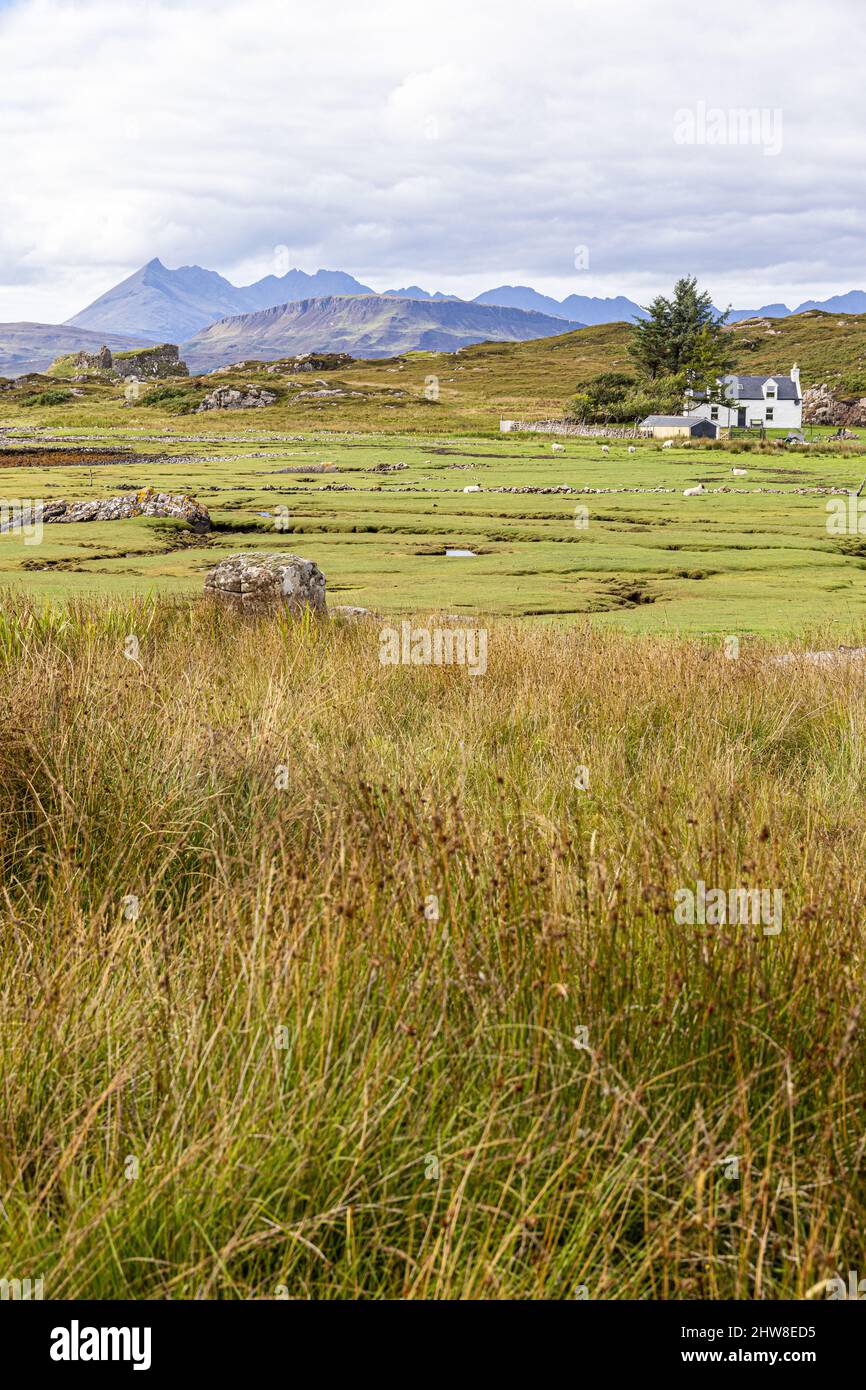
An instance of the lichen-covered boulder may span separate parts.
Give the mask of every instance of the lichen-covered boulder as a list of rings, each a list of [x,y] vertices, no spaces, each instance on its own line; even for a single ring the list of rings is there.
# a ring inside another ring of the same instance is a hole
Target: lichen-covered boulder
[[[217,388],[204,398],[198,407],[196,413],[214,410],[264,408],[273,404],[277,398],[276,394],[253,385],[249,385],[242,389],[226,386]]]
[[[136,502],[142,516],[171,517],[186,521],[195,531],[208,531],[212,528],[208,511],[192,495],[157,492],[152,486],[135,493]]]
[[[294,613],[308,610],[319,615],[326,615],[326,578],[314,562],[289,553],[253,552],[233,555],[221,561],[205,576],[205,595],[247,611],[286,608]]]

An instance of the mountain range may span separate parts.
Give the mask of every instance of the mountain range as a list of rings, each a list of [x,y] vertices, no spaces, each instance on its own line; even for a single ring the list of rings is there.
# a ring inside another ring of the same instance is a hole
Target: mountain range
[[[413,350],[450,351],[481,341],[524,341],[558,335],[585,325],[530,311],[444,299],[416,299],[370,294],[358,296],[332,296],[308,298],[252,313],[225,318],[205,328],[182,346],[182,357],[196,374],[248,358],[273,359],[326,347],[330,351],[346,351],[357,357],[371,358],[389,356]]]
[[[432,303],[465,303],[529,311],[580,324],[594,324],[641,316],[644,310],[623,296],[610,300],[574,295],[560,302],[525,286],[504,286],[485,292],[469,302],[438,291],[429,292],[416,285],[379,292],[345,272],[320,269],[313,275],[294,268],[279,276],[272,274],[248,286],[238,287],[217,273],[192,265],[170,270],[156,257],[67,321],[69,326],[95,331],[136,333],[158,341],[184,342],[220,319],[310,299],[340,296],[372,296]]]
[[[165,341],[188,345],[193,369],[225,350],[236,358],[317,348],[380,356],[423,347],[450,349],[486,339],[518,341],[565,332],[571,328],[632,320],[645,316],[645,309],[623,295],[607,298],[571,294],[561,301],[523,285],[501,285],[483,292],[470,301],[414,285],[379,293],[347,272],[318,269],[313,275],[295,268],[239,288],[216,272],[195,265],[169,269],[156,257],[61,325],[0,324],[0,375],[43,370],[56,355],[80,348],[92,349],[104,341],[114,350]],[[785,318],[815,309],[841,314],[866,313],[866,292],[857,290],[822,301],[809,299],[791,311],[783,302],[729,312],[730,324],[756,317]]]
[[[749,318],[764,317],[783,318],[815,310],[831,313],[850,314],[860,314],[866,312],[866,292],[855,290],[842,295],[836,295],[822,301],[816,300],[805,301],[792,310],[782,303],[766,305],[759,309],[732,310],[729,315],[728,322],[735,323]]]
[[[313,275],[294,269],[281,276],[271,275],[247,287],[237,287],[216,272],[196,266],[185,266],[171,271],[155,258],[68,320],[66,325],[96,331],[136,333],[157,342],[181,343],[219,319],[316,296],[372,294],[376,292],[344,272],[320,270]]]
[[[444,303],[467,303],[529,311],[588,326],[645,317],[645,309],[624,295],[608,298],[572,294],[560,301],[524,285],[501,285],[482,292],[469,302],[438,291],[429,292],[416,285],[379,292],[344,271],[317,270],[313,275],[295,268],[280,275],[272,274],[250,285],[239,287],[217,273],[195,265],[169,269],[156,257],[68,320],[66,325],[96,332],[129,334],[157,341],[185,342],[220,319],[314,298],[364,295]],[[866,292],[853,291],[821,301],[808,299],[792,310],[783,303],[768,304],[756,309],[731,309],[728,322],[735,323],[751,317],[784,317],[814,309],[843,313],[866,312]]]

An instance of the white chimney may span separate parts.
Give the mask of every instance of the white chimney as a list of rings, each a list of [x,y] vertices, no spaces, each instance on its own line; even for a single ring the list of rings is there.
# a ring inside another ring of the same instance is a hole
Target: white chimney
[[[796,392],[798,397],[801,397],[800,376],[800,371],[799,366],[795,363],[792,368],[790,374],[792,382],[794,383]]]

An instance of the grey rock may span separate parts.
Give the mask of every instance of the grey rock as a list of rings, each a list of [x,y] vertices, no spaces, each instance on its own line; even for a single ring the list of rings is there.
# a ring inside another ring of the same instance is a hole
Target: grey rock
[[[803,391],[803,418],[805,422],[845,427],[866,425],[866,397],[855,399],[840,398],[825,382]]]
[[[323,617],[326,613],[326,579],[315,562],[289,553],[249,552],[228,556],[207,573],[205,580],[205,595],[222,602],[227,602],[245,611],[285,608],[292,612],[310,611]]]
[[[330,610],[331,617],[351,622],[365,620],[381,620],[382,615],[364,607],[349,605],[339,605]]]
[[[226,386],[217,388],[206,397],[197,408],[197,413],[213,410],[260,408],[271,405],[277,400],[276,394],[253,385],[249,385],[243,388],[238,388]]]
[[[208,511],[191,496],[158,492],[152,488],[145,488],[138,492],[105,499],[94,499],[72,502],[62,499],[53,499],[44,504],[41,515],[42,522],[59,524],[126,520],[137,516],[170,517],[185,521],[197,532],[207,532],[212,528]],[[3,525],[0,529],[6,530],[13,529],[12,525]]]
[[[186,363],[180,360],[178,347],[173,344],[162,344],[151,348],[113,354],[112,374],[122,380],[133,378],[137,380],[147,380],[189,375]]]

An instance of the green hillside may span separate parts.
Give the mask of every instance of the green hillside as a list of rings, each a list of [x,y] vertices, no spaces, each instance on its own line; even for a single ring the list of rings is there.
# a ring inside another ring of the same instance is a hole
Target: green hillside
[[[292,374],[254,362],[205,377],[185,379],[174,394],[165,385],[145,387],[137,401],[127,401],[122,385],[94,380],[75,383],[83,392],[61,407],[28,409],[26,418],[18,413],[40,383],[24,381],[0,394],[0,423],[18,417],[36,423],[91,427],[154,427],[161,420],[174,423],[182,415],[185,432],[224,433],[248,428],[466,434],[498,428],[499,418],[541,419],[560,415],[578,386],[606,370],[631,371],[628,324],[618,322],[522,343],[481,343],[453,352],[411,352],[397,358],[359,361],[336,372]],[[804,386],[826,382],[850,397],[866,392],[866,315],[837,316],[816,311],[786,319],[752,319],[729,329],[737,368],[745,372],[787,371],[798,361]],[[211,412],[198,416],[190,413],[216,385],[260,384],[277,395],[276,404],[253,412]]]

